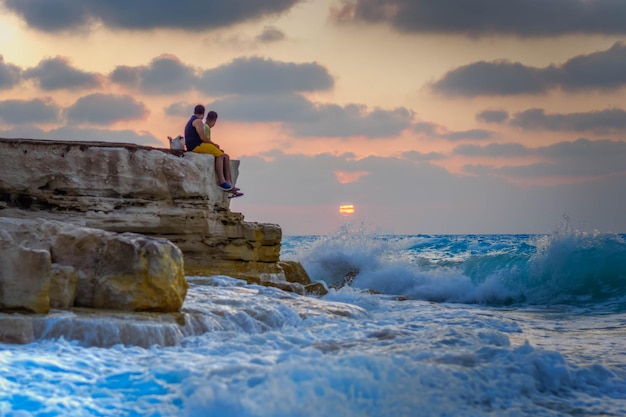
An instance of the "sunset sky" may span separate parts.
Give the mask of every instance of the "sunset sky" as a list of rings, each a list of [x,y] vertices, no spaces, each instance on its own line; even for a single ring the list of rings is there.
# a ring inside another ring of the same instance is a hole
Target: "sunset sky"
[[[195,105],[201,103],[220,114],[211,136],[241,165],[238,184],[246,195],[231,202],[231,210],[243,213],[246,220],[279,224],[286,235],[331,233],[347,221],[356,222],[377,233],[550,233],[568,217],[574,227],[587,231],[626,233],[626,0],[133,0],[0,0],[0,137],[125,142],[167,148],[167,137],[180,134]],[[340,204],[353,204],[356,212],[347,218],[339,213]]]

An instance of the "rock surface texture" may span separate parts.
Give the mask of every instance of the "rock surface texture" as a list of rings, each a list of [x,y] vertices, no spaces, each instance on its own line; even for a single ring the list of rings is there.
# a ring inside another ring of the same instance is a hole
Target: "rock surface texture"
[[[183,252],[184,275],[223,275],[303,293],[310,284],[305,272],[292,263],[279,261],[282,232],[278,225],[244,221],[243,214],[230,212],[228,194],[217,187],[214,171],[214,160],[212,156],[120,143],[56,141],[0,138],[0,218],[53,220],[72,224],[80,227],[120,233],[128,232],[171,241]],[[60,281],[52,287],[53,305],[65,306],[73,287],[68,282],[84,279],[55,260],[55,250],[51,254],[34,245],[11,249],[16,254],[4,256],[13,259],[23,256],[41,257],[28,268],[46,268],[51,265],[51,281]],[[239,161],[230,161],[235,183],[239,173]],[[32,311],[41,311],[45,301],[32,299]],[[76,300],[89,299],[82,286],[78,286]],[[83,250],[86,256],[95,248],[95,240]],[[302,275],[306,277],[292,283],[289,275]],[[83,303],[98,303],[101,297],[91,295],[94,299]],[[311,285],[311,292],[320,293],[319,285]],[[136,251],[130,243],[118,243],[127,246],[129,252]],[[130,309],[150,310],[149,305]],[[69,246],[77,244],[67,237]],[[41,294],[51,291],[41,288]],[[45,256],[53,256],[49,262]],[[110,259],[113,264],[120,260]]]
[[[131,311],[177,312],[181,309],[188,287],[184,274],[182,254],[179,248],[166,239],[148,237],[132,233],[119,234],[55,221],[0,218],[0,310],[26,311],[36,313],[48,313],[50,308],[65,309],[77,307]]]

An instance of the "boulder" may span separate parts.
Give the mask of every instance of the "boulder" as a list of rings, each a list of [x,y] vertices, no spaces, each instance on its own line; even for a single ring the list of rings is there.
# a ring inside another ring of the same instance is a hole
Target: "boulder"
[[[51,269],[50,253],[44,250],[24,247],[6,238],[6,234],[1,234],[0,239],[0,310],[21,310],[34,313],[47,313],[50,308],[49,293]]]
[[[277,264],[283,269],[287,281],[297,283],[304,285],[312,284],[310,278],[308,274],[303,267],[299,262],[291,261],[282,261]]]
[[[130,311],[147,311],[170,312],[180,311],[188,288],[184,275],[184,265],[181,250],[166,239],[142,236],[134,233],[115,233],[56,221],[0,218],[0,229],[3,230],[0,255],[0,309],[7,310],[21,309],[37,313],[46,313],[51,308],[69,308],[73,306]]]

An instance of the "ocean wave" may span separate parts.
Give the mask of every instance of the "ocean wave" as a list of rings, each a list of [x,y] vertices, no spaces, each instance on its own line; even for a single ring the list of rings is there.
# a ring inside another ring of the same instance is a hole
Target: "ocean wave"
[[[345,227],[332,235],[320,237],[308,243],[301,252],[292,254],[294,258],[301,261],[313,280],[322,281],[335,289],[348,284],[359,289],[429,301],[472,303],[495,305],[527,304],[532,305],[553,305],[562,304],[580,306],[599,304],[611,304],[617,309],[626,309],[626,243],[624,235],[595,232],[583,232],[564,227],[548,235],[380,235],[369,233],[362,227]]]

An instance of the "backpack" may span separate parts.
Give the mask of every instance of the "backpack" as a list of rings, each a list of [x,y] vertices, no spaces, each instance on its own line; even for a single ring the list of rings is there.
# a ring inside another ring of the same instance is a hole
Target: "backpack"
[[[179,135],[174,138],[168,135],[168,139],[170,144],[170,149],[173,150],[180,150],[184,151],[185,149],[185,140],[183,136]]]

